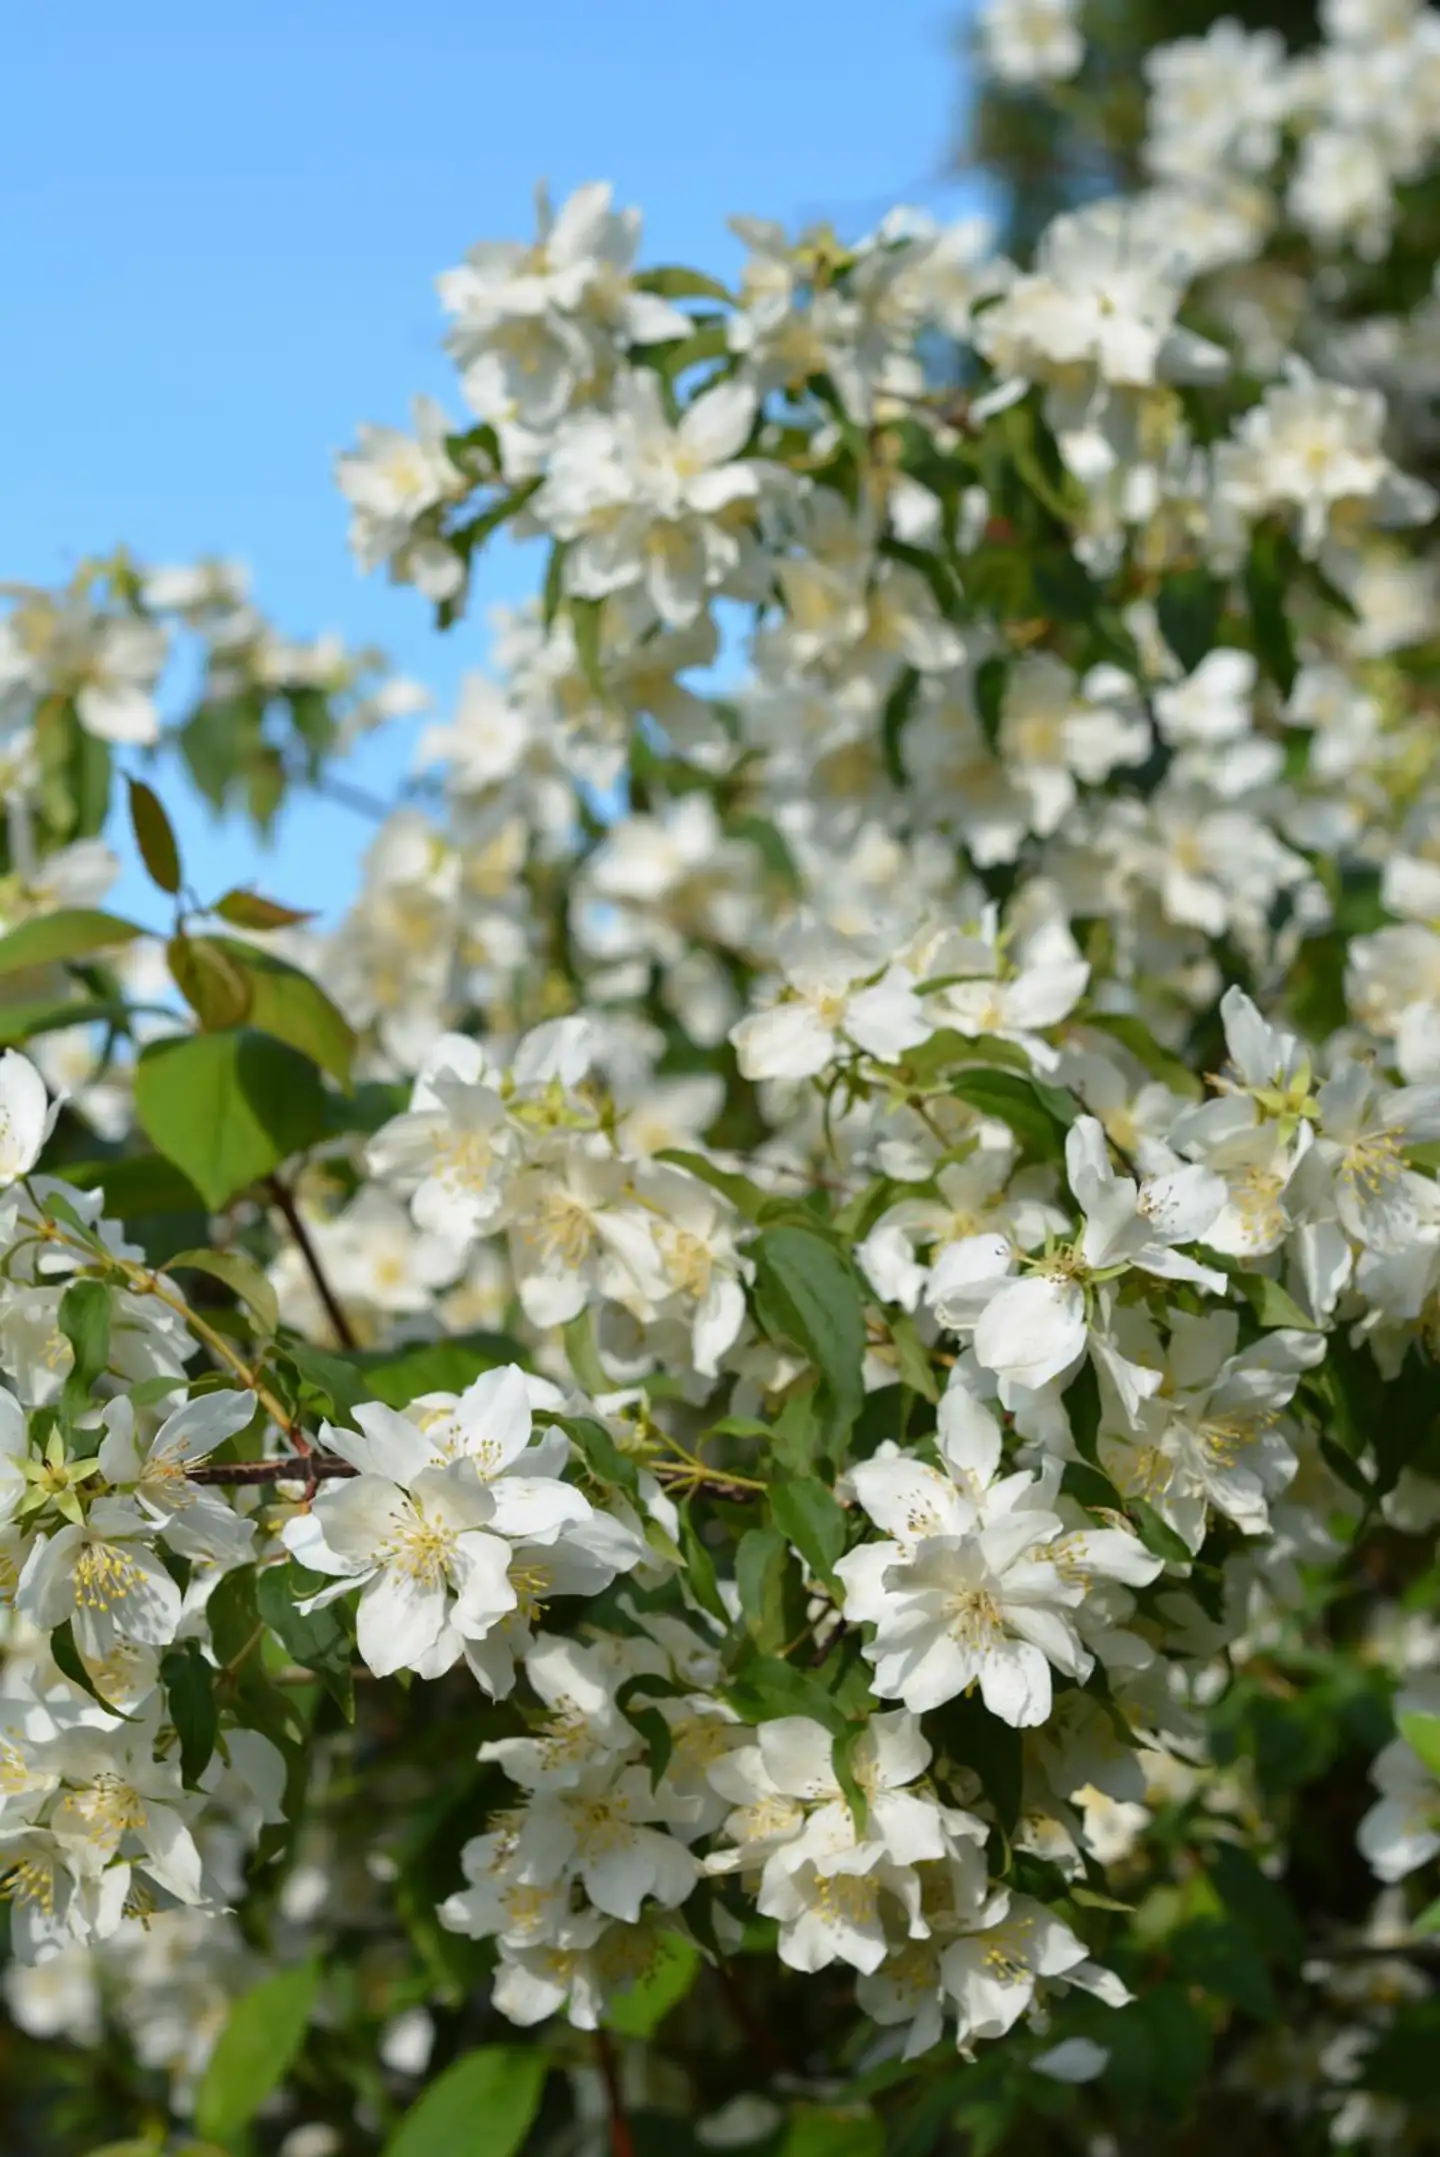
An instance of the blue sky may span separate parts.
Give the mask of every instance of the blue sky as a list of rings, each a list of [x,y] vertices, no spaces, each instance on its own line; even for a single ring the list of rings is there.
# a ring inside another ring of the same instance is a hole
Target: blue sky
[[[961,193],[942,176],[957,94],[954,6],[943,0],[690,0],[251,0],[241,9],[177,0],[32,9],[7,43],[6,125],[0,138],[0,279],[8,322],[0,353],[4,451],[0,498],[0,576],[54,582],[83,554],[123,542],[151,562],[219,552],[248,562],[260,602],[285,631],[375,642],[434,689],[442,712],[462,670],[485,661],[484,602],[524,595],[532,558],[507,549],[480,577],[475,614],[445,639],[431,632],[423,601],[354,572],[329,461],[364,419],[403,423],[414,390],[438,393],[456,410],[432,278],[479,236],[529,235],[533,186],[543,176],[558,199],[579,181],[605,176],[646,213],[645,259],[732,268],[740,252],[723,223],[736,210],[863,230],[895,199],[959,210]],[[270,857],[241,834],[220,836],[167,771],[161,785],[210,887],[245,878],[288,900],[334,912],[352,892],[367,828],[344,810],[310,801],[289,811]],[[387,795],[406,771],[410,741],[397,732],[362,751],[353,775]],[[145,905],[143,881],[129,861],[116,902]]]

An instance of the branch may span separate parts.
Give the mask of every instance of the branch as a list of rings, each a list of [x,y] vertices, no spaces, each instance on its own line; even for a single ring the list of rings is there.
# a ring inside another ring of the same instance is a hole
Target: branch
[[[344,1348],[354,1350],[359,1345],[348,1320],[325,1275],[318,1254],[295,1204],[292,1194],[276,1174],[266,1178],[267,1186],[293,1237],[337,1339]]]
[[[784,2072],[785,2062],[771,2032],[754,2012],[746,1996],[742,1982],[729,1964],[722,1959],[714,1965],[719,1985],[728,2007],[739,2029],[771,2077]]]
[[[333,801],[374,822],[385,824],[396,812],[396,804],[388,803],[379,797],[328,772],[323,778],[308,782],[313,792]]]
[[[635,2145],[620,2083],[619,2066],[614,2044],[609,2032],[602,2028],[595,2032],[597,2054],[605,2091],[610,2131],[611,2157],[635,2157]]]
[[[186,1479],[195,1483],[215,1485],[253,1485],[292,1480],[312,1484],[320,1481],[353,1477],[360,1473],[351,1463],[334,1456],[298,1455],[262,1461],[207,1463],[187,1468]]]

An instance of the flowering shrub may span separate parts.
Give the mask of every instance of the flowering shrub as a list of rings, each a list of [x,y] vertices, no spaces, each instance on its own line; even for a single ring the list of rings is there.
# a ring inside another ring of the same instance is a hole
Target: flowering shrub
[[[1366,312],[1367,277],[1438,199],[1440,17],[1396,0],[1332,0],[1312,52],[1226,22],[1150,53],[1142,184],[1058,215],[1021,267],[981,228],[897,211],[858,244],[745,219],[740,283],[643,263],[639,215],[592,185],[441,277],[462,418],[422,399],[411,432],[370,426],[338,464],[359,563],[412,586],[461,635],[475,553],[499,528],[536,542],[538,597],[494,625],[497,679],[472,674],[369,852],[360,900],[334,933],[185,859],[136,752],[173,737],[210,800],[267,823],[289,784],[331,785],[335,752],[419,701],[375,656],[281,640],[230,567],[88,562],[65,592],[18,591],[0,628],[8,847],[1,899],[0,1869],[9,1906],[4,2061],[21,2150],[426,2157],[741,2149],[808,2157],[1191,2148],[1195,2121],[1252,2150],[1435,2147],[1440,1733],[1434,1538],[1440,1501],[1440,882],[1434,294],[1387,320]],[[993,0],[982,27],[997,77],[1070,95],[1088,54],[1069,0]],[[104,911],[116,772],[156,895],[145,923]],[[163,728],[156,696],[172,652],[199,642],[196,700]]]

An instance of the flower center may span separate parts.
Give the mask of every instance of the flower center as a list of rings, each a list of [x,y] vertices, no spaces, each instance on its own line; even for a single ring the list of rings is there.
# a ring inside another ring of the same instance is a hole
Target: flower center
[[[85,1544],[76,1557],[73,1572],[74,1597],[78,1606],[93,1610],[108,1610],[116,1603],[125,1599],[143,1584],[145,1576],[135,1559],[121,1547],[99,1542]]]
[[[456,1550],[456,1532],[449,1524],[427,1516],[419,1503],[411,1499],[411,1514],[395,1530],[381,1550],[382,1562],[398,1570],[421,1586],[434,1589],[445,1581]]]
[[[992,1593],[987,1588],[971,1587],[960,1591],[951,1598],[948,1606],[949,1628],[953,1636],[969,1647],[978,1650],[988,1647],[1003,1631],[1003,1623],[999,1607]]]

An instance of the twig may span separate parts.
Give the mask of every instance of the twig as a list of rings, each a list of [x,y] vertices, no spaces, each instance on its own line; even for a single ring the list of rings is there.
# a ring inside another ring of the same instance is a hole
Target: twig
[[[741,2033],[753,2048],[768,2072],[773,2075],[783,2072],[785,2064],[770,2032],[752,2009],[737,1974],[727,1962],[720,1960],[715,1965],[717,1978],[728,2007]]]
[[[223,1335],[205,1321],[179,1293],[170,1277],[131,1260],[115,1259],[99,1245],[67,1235],[63,1225],[47,1216],[27,1179],[25,1187],[37,1214],[36,1241],[58,1243],[83,1255],[89,1277],[105,1278],[112,1269],[118,1270],[128,1290],[135,1295],[153,1295],[184,1322],[194,1335],[209,1347],[213,1355],[254,1394],[263,1408],[301,1454],[309,1454],[309,1442],[292,1414]]]
[[[353,1477],[360,1473],[351,1463],[337,1457],[311,1453],[261,1461],[208,1463],[186,1468],[186,1478],[192,1482],[215,1485],[251,1485],[293,1480],[312,1485],[320,1481]]]
[[[368,819],[383,824],[395,813],[395,805],[331,773],[312,783],[312,791],[343,806]]]
[[[635,2145],[620,2082],[619,2065],[613,2041],[608,2031],[600,2027],[596,2032],[596,2050],[605,2092],[609,2124],[612,2157],[635,2157]]]
[[[267,1186],[293,1237],[338,1340],[343,1347],[354,1351],[359,1345],[348,1320],[326,1277],[317,1252],[295,1204],[292,1194],[276,1174],[266,1178]]]

